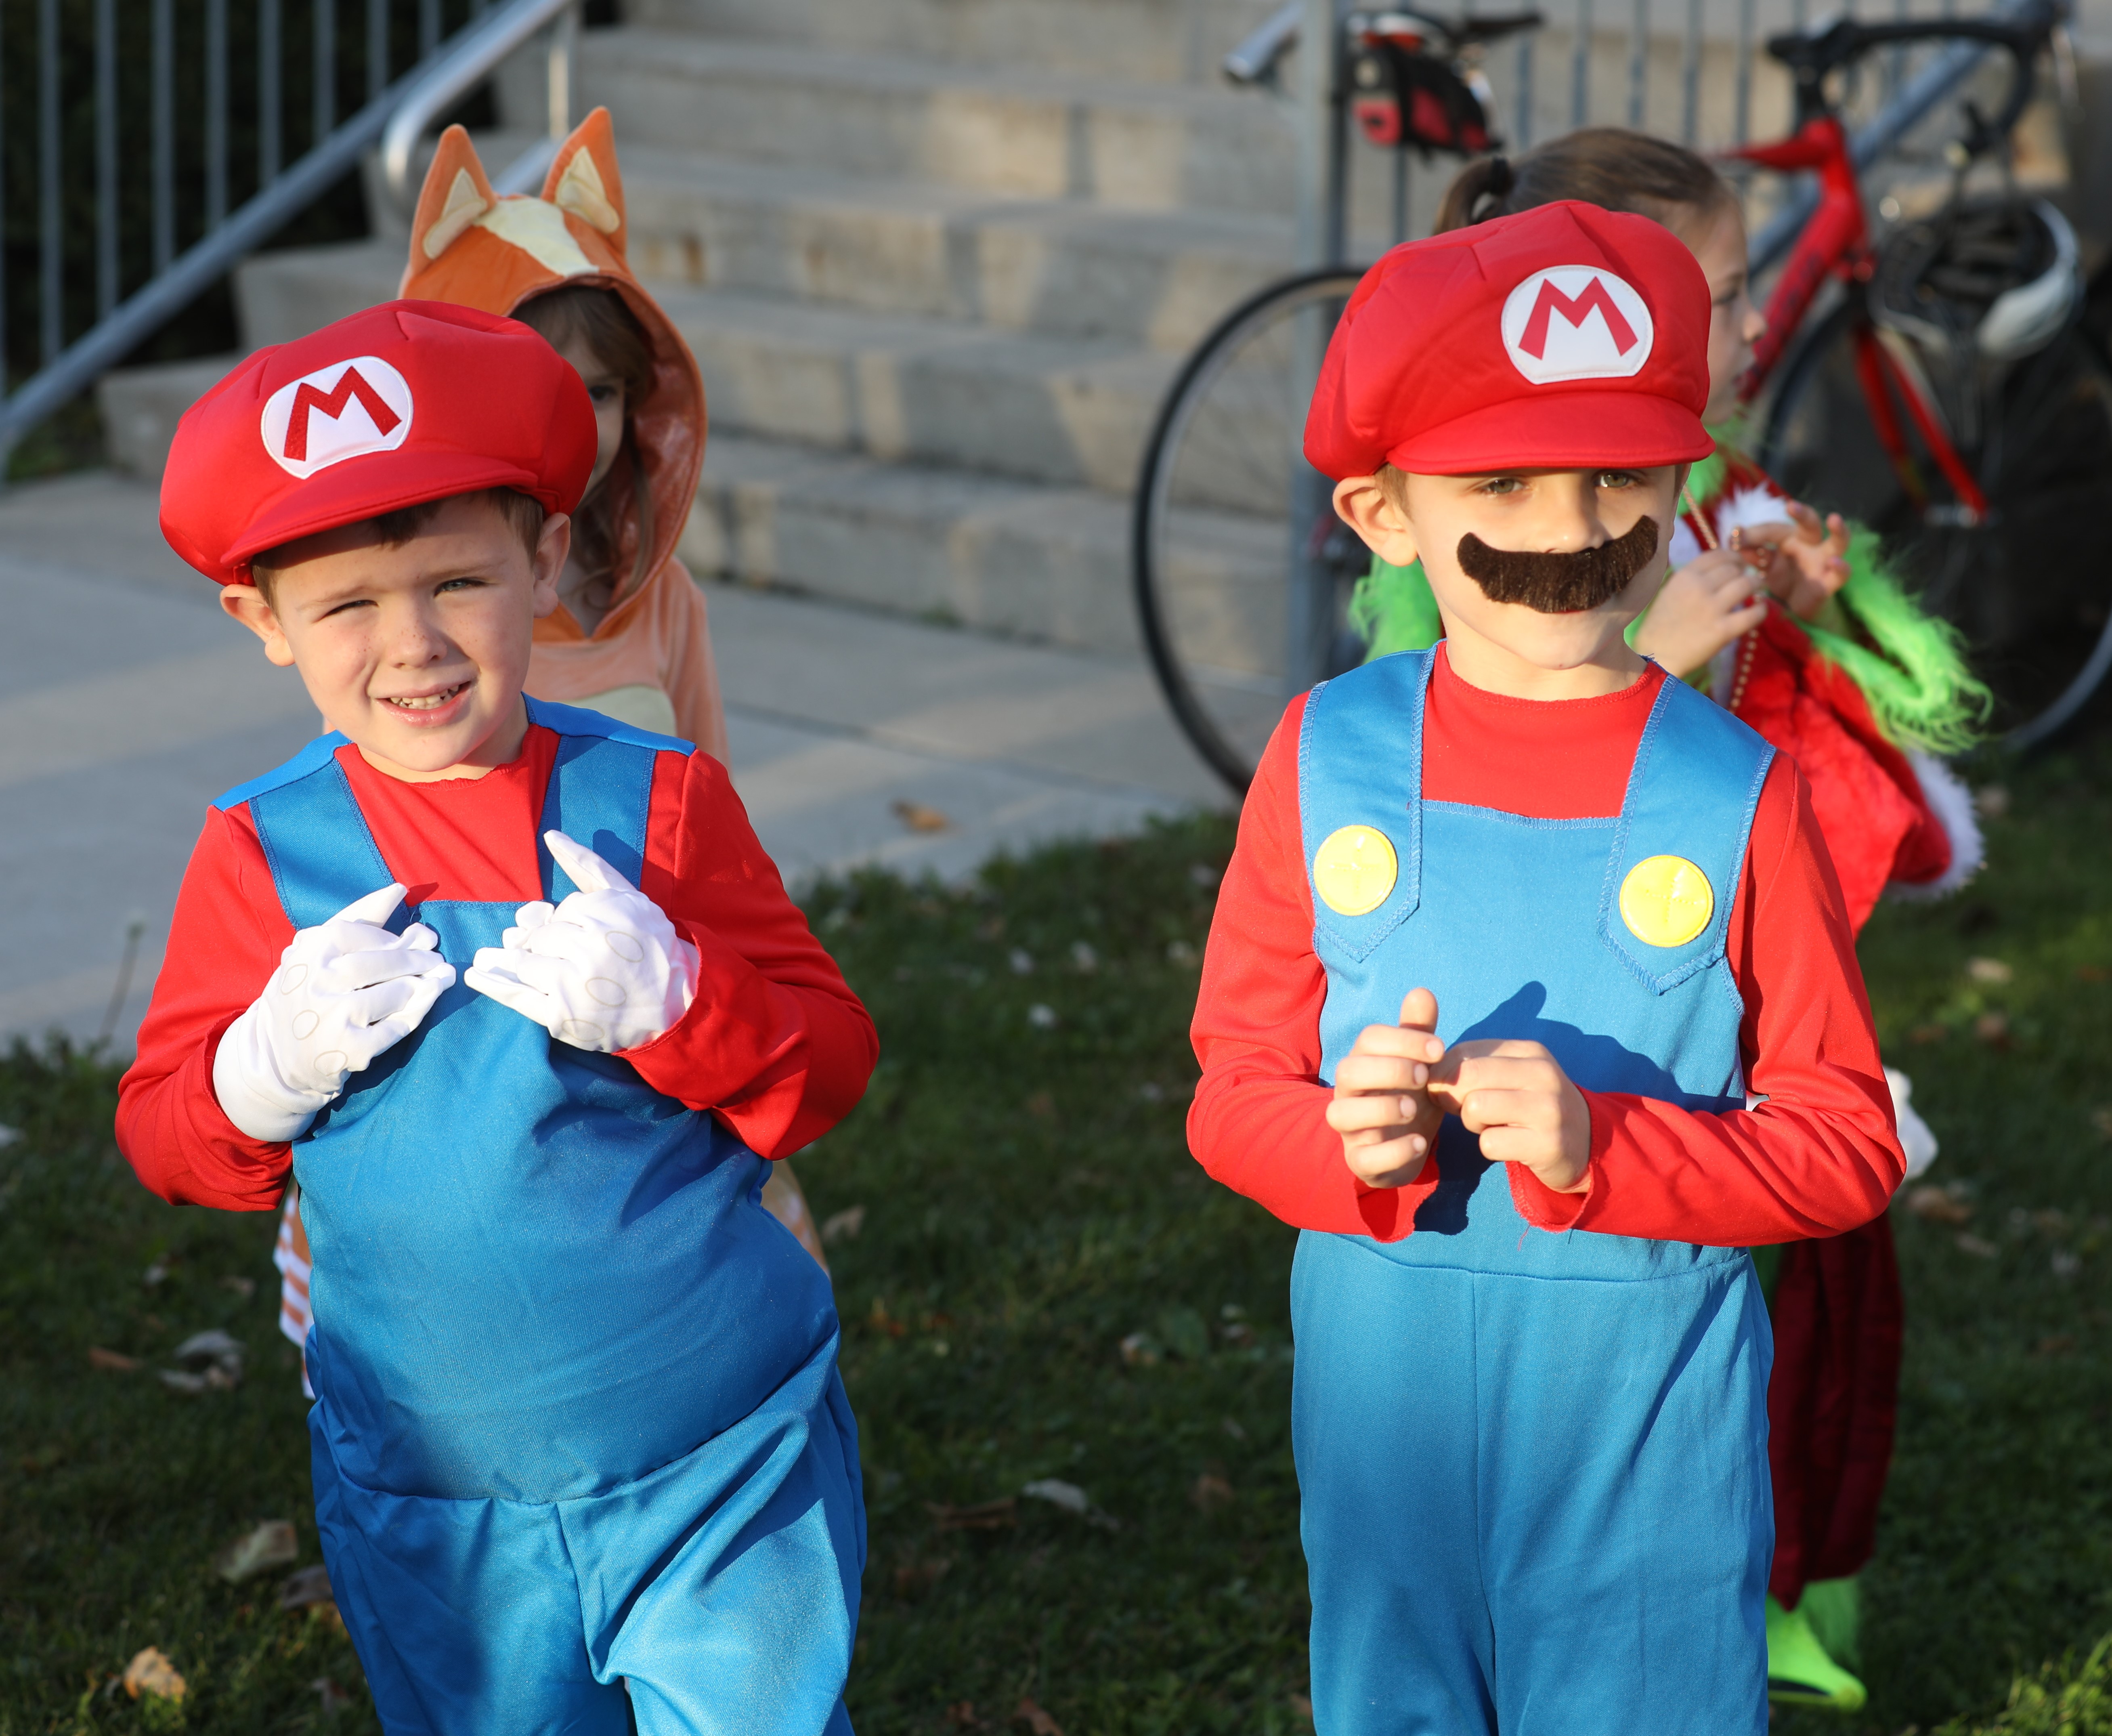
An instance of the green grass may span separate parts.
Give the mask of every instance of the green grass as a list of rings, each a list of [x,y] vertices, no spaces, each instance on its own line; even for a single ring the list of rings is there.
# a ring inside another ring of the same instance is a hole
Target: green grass
[[[867,1101],[799,1165],[819,1215],[864,1207],[862,1232],[833,1247],[849,1390],[863,1426],[872,1548],[850,1702],[862,1734],[1008,1729],[1026,1697],[1070,1733],[1295,1732],[1304,1724],[1304,1585],[1288,1438],[1290,1232],[1209,1182],[1186,1155],[1181,1124],[1195,1070],[1184,1035],[1227,825],[1197,820],[1122,846],[1067,848],[995,866],[966,894],[869,876],[817,895],[816,923],[879,1020],[886,1052]],[[1777,1729],[1930,1733],[2110,1731],[2106,1661],[2086,1655],[2112,1624],[2112,1296],[2106,1278],[2112,1148],[2092,1115],[2112,1106],[2111,755],[2098,753],[2016,777],[2013,815],[1991,826],[1995,867],[1962,900],[1880,914],[1864,948],[1888,1055],[1907,1067],[1946,1151],[1929,1180],[1959,1183],[1991,1256],[1960,1250],[1959,1228],[1897,1214],[1910,1322],[1899,1456],[1865,1609],[1871,1711],[1855,1721],[1785,1716]],[[326,1723],[311,1682],[358,1683],[350,1649],[325,1619],[277,1610],[271,1578],[228,1588],[208,1570],[212,1551],[258,1518],[293,1518],[316,1559],[292,1356],[273,1333],[269,1221],[163,1207],[131,1183],[109,1141],[112,1075],[78,1058],[20,1055],[0,1066],[0,1121],[23,1129],[0,1168],[0,1734],[142,1728],[146,1715],[107,1685],[139,1647],[158,1644],[189,1679],[188,1727],[228,1733],[372,1729],[363,1697]],[[91,1369],[91,1345],[152,1359],[210,1324],[249,1342],[251,1375],[238,1392],[182,1399],[140,1375]],[[979,1529],[958,1515],[1051,1477],[1078,1485],[1112,1526],[1027,1498]],[[2007,963],[2007,984],[1973,983],[1971,957]],[[2001,1045],[1973,1035],[1974,1021],[1999,1010],[2009,1023]],[[252,1299],[221,1287],[227,1274],[257,1279]],[[1131,1334],[1156,1360],[1124,1359]]]

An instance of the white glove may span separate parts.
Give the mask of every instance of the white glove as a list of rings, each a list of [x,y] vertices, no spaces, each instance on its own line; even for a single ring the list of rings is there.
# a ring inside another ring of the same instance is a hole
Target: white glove
[[[520,907],[499,947],[479,949],[464,984],[543,1026],[559,1041],[584,1050],[611,1054],[639,1047],[662,1036],[683,1017],[694,999],[701,962],[695,946],[680,937],[662,912],[598,855],[556,830],[544,835],[551,855],[580,888],[556,907],[540,900]]]
[[[295,1138],[343,1088],[345,1080],[416,1028],[441,992],[455,982],[454,968],[438,955],[435,932],[416,923],[398,936],[381,927],[401,903],[405,887],[393,883],[358,900],[321,925],[298,931],[263,993],[225,1032],[215,1054],[214,1089],[222,1109],[239,1130],[260,1141],[282,1142]]]

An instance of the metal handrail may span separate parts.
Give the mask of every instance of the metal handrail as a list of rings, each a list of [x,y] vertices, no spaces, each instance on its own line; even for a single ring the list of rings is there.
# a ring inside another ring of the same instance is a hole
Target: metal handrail
[[[512,0],[465,32],[423,71],[398,103],[381,145],[382,179],[386,195],[403,216],[412,215],[418,193],[411,172],[417,143],[433,121],[489,76],[498,64],[540,31],[548,31],[548,136],[515,159],[493,181],[498,193],[524,192],[539,181],[570,127],[571,62],[578,25],[578,0]]]
[[[576,0],[508,0],[444,43],[438,42],[439,8],[429,2],[420,7],[426,52],[421,60],[393,82],[384,83],[385,62],[371,51],[367,103],[289,166],[277,164],[278,97],[275,84],[262,96],[264,185],[189,247],[171,258],[174,226],[162,212],[171,203],[167,174],[157,171],[157,274],[130,296],[116,302],[113,200],[98,213],[98,289],[102,305],[98,322],[70,344],[59,341],[57,145],[48,139],[43,153],[45,365],[0,403],[0,479],[9,453],[25,435],[130,353],[285,224],[318,200],[385,134],[394,141],[398,116],[416,114],[402,155],[406,169],[419,127],[479,82],[509,51],[553,23],[551,121],[561,134],[568,119]],[[225,69],[216,58],[209,63],[208,123],[225,146]],[[506,171],[500,190],[514,190],[513,180],[540,175],[556,146],[548,140]],[[56,125],[57,55],[48,31],[43,75],[47,131]],[[225,150],[208,161],[208,212],[225,203]],[[374,50],[385,51],[386,7],[368,0]],[[115,188],[115,132],[101,126],[108,169],[99,175],[106,193]],[[154,57],[154,87],[164,91],[174,76],[165,40]],[[210,0],[208,16],[224,52],[225,0]],[[325,48],[318,47],[316,84],[326,93],[331,82]],[[327,98],[317,98],[318,123],[330,119]],[[277,62],[271,58],[263,67],[275,82]],[[462,80],[473,55],[478,71]]]

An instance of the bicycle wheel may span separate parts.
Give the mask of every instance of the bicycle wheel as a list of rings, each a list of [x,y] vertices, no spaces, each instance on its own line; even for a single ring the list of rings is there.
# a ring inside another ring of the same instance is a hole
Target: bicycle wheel
[[[1288,698],[1357,661],[1362,651],[1345,627],[1346,597],[1370,557],[1332,512],[1331,485],[1306,464],[1301,450],[1305,417],[1321,355],[1361,272],[1333,268],[1282,280],[1231,311],[1204,341],[1177,376],[1145,449],[1132,519],[1132,573],[1143,637],[1167,701],[1195,749],[1236,793],[1243,793]]]
[[[1902,576],[1929,610],[1955,623],[1966,636],[1974,669],[1996,695],[1995,727],[2015,749],[2040,743],[2075,719],[2112,665],[2112,565],[2101,558],[2102,528],[2112,510],[2112,371],[2082,332],[2070,329],[2040,352],[1982,380],[1981,438],[1960,452],[1984,490],[1991,509],[1982,522],[1970,524],[1907,417],[1900,422],[1925,499],[1911,499],[1880,442],[1856,366],[1857,344],[1868,317],[1857,297],[1814,328],[1791,357],[1768,417],[1760,461],[1792,495],[1869,526],[1885,537]]]

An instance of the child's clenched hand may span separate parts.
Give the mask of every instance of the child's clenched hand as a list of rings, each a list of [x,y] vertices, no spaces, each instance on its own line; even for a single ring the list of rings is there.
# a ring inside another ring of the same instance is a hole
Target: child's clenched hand
[[[1428,1099],[1445,1111],[1457,1114],[1466,1128],[1479,1137],[1482,1156],[1492,1162],[1518,1163],[1532,1170],[1545,1187],[1557,1192],[1582,1192],[1588,1169],[1591,1132],[1589,1110],[1582,1094],[1545,1046],[1530,1041],[1483,1039],[1455,1044],[1429,1073]]]
[[[1336,1069],[1333,1099],[1326,1109],[1328,1125],[1341,1137],[1345,1163],[1359,1178],[1371,1187],[1396,1187],[1414,1181],[1433,1147],[1442,1114],[1427,1090],[1433,1067],[1445,1052],[1435,1032],[1438,1009],[1433,994],[1418,987],[1404,1000],[1398,1025],[1367,1027]]]
[[[1744,527],[1737,537],[1741,549],[1763,571],[1768,589],[1801,621],[1814,621],[1848,579],[1849,527],[1839,513],[1828,514],[1823,522],[1815,509],[1795,501],[1786,503],[1792,522],[1777,522]]]
[[[1723,648],[1758,626],[1765,615],[1766,601],[1759,596],[1761,574],[1739,551],[1726,549],[1708,551],[1673,572],[1659,591],[1635,638],[1635,649],[1681,677],[1706,666]]]

